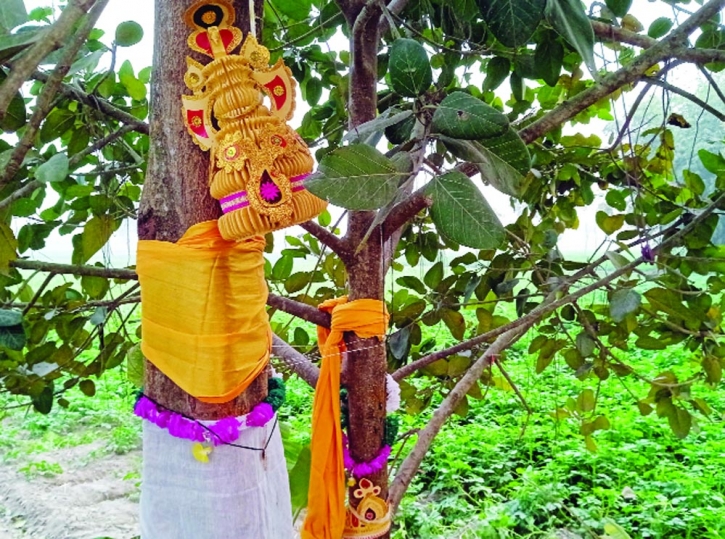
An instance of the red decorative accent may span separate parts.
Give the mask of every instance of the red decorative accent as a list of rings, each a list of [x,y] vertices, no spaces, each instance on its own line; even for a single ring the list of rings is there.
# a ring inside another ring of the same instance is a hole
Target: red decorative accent
[[[277,110],[281,110],[287,100],[287,89],[284,80],[278,75],[268,83],[265,86],[268,90]]]
[[[204,121],[204,110],[187,110],[187,123],[191,131],[197,135],[203,138],[209,138]]]
[[[212,56],[211,46],[207,31],[199,32],[195,38],[196,44],[208,54]],[[232,31],[227,29],[221,29],[219,33],[225,48],[225,50],[234,39],[234,35]]]

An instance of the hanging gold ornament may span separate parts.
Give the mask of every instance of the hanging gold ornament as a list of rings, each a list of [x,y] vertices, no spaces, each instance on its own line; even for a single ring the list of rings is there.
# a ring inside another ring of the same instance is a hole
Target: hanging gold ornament
[[[189,133],[202,149],[211,151],[210,190],[213,197],[220,201],[224,214],[219,220],[219,230],[225,240],[241,240],[306,221],[316,216],[326,207],[326,202],[305,191],[304,180],[313,168],[314,162],[304,141],[285,123],[292,118],[295,106],[295,83],[290,71],[281,60],[269,67],[270,53],[251,35],[247,35],[238,54],[231,53],[242,41],[242,31],[232,26],[236,16],[228,0],[202,0],[192,5],[186,12],[185,21],[194,30],[187,41],[190,48],[213,59],[207,66],[187,57],[187,70],[184,81],[194,95],[182,97],[184,117]],[[268,96],[270,107],[264,104],[264,96]]]

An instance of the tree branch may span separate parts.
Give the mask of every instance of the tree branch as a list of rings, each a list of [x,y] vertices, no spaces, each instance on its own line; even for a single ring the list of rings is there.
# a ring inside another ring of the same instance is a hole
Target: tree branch
[[[348,246],[347,242],[313,221],[308,221],[298,225],[302,228],[318,239],[322,243],[329,248],[344,261],[349,259],[352,254]]]
[[[81,265],[61,264],[30,260],[22,259],[17,259],[9,262],[10,267],[18,269],[22,269],[47,272],[79,276],[89,276],[127,280],[138,280],[138,276],[134,270],[130,269],[110,268],[86,265]]]
[[[108,135],[100,139],[77,154],[71,157],[69,161],[69,167],[73,167],[79,164],[83,158],[103,148],[129,132],[134,130],[134,125],[126,124]]]
[[[77,87],[70,84],[62,83],[58,91],[58,95],[66,98],[71,99],[96,110],[108,117],[127,125],[132,126],[132,130],[147,135],[149,134],[149,125],[134,116],[103,99],[87,93]],[[35,70],[31,75],[31,78],[40,82],[47,83],[50,77],[47,73]]]
[[[688,92],[665,81],[652,77],[646,77],[642,80],[648,81],[646,83],[655,85],[679,95],[687,99],[708,112],[714,116],[722,122],[725,122],[725,113],[722,113],[706,102],[698,97]]]
[[[15,201],[30,195],[37,189],[43,186],[43,183],[37,180],[32,180],[26,184],[22,187],[13,192],[8,196],[4,199],[0,201],[0,210],[2,210],[9,206]]]
[[[657,40],[645,35],[632,32],[620,27],[616,27],[612,25],[598,21],[591,21],[592,27],[596,36],[602,40],[618,43],[625,43],[645,49],[650,48],[659,42]],[[702,64],[719,61],[725,61],[725,51],[716,49],[704,49],[692,48],[683,46],[677,48],[672,56],[693,63]]]
[[[686,43],[687,37],[725,5],[725,0],[711,0],[685,21],[667,37],[648,48],[625,67],[604,77],[592,87],[569,99],[520,131],[519,134],[525,143],[530,143],[552,130],[601,99],[607,96],[617,89],[642,77],[649,68],[661,61],[669,57]]]
[[[52,51],[65,45],[69,37],[73,32],[76,24],[88,11],[96,0],[74,0],[64,9],[55,23],[44,31],[40,37],[15,63],[4,83],[0,85],[0,122],[4,119],[8,107],[13,98],[44,58]]]
[[[307,357],[296,350],[281,338],[275,334],[273,338],[272,355],[277,357],[284,366],[296,374],[305,381],[313,388],[315,388],[319,375],[319,370]]]
[[[21,139],[8,160],[0,177],[0,189],[10,182],[17,172],[33,144],[40,125],[52,109],[60,87],[64,78],[69,71],[78,52],[92,30],[99,17],[109,0],[98,0],[85,21],[73,37],[72,41],[65,48],[62,56],[37,99],[36,107]],[[0,108],[0,113],[4,110]],[[63,12],[68,10],[70,6]]]
[[[267,305],[322,327],[329,328],[331,323],[331,319],[330,315],[316,308],[301,302],[272,294],[268,295]]]
[[[393,234],[404,226],[421,211],[431,206],[433,201],[420,191],[418,191],[392,208],[391,212],[382,225],[383,241],[388,240]]]

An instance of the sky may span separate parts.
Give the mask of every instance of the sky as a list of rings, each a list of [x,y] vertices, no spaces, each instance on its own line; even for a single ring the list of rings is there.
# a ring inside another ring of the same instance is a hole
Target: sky
[[[154,0],[110,0],[97,25],[107,33],[102,39],[108,46],[112,42],[116,26],[123,21],[134,20],[145,29],[144,39],[136,46],[118,49],[117,66],[128,58],[137,72],[142,68],[152,64],[153,38]],[[135,223],[129,221],[115,233],[107,248],[95,258],[108,264],[125,266],[134,264],[136,240]],[[603,234],[594,223],[593,215],[587,216],[580,215],[581,228],[568,231],[559,239],[559,248],[566,253],[588,252],[596,248],[604,238]],[[652,21],[661,16],[678,17],[680,21],[687,16],[660,2],[654,3],[647,0],[634,0],[630,11],[647,29]],[[71,250],[70,236],[51,238],[46,249],[33,255],[41,259],[63,262],[69,262]],[[504,224],[514,221],[518,213],[511,208],[508,198],[492,188],[482,187],[483,193]],[[677,68],[673,74],[675,83],[687,90],[693,91],[701,81],[701,76],[694,68]],[[577,126],[576,130],[586,133],[596,133],[604,139],[603,132],[606,125],[602,122],[593,122],[587,126]],[[307,108],[303,100],[297,99],[298,109],[290,125],[298,127]],[[49,5],[49,0],[24,0],[28,11],[34,8]],[[347,46],[346,40],[341,36],[332,40],[332,48]],[[594,213],[597,208],[591,206],[587,211]],[[619,116],[623,118],[624,114],[620,107]],[[57,0],[51,0],[52,5],[58,4]],[[287,230],[283,235],[296,232]],[[620,100],[617,106],[624,105]],[[472,80],[477,84],[483,82]]]

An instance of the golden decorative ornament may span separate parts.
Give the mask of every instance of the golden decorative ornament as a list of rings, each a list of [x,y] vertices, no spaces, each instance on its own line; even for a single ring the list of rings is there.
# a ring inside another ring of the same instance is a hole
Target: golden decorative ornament
[[[380,486],[374,486],[370,480],[362,478],[359,483],[358,488],[353,491],[354,497],[360,501],[356,508],[348,506],[346,515],[343,539],[377,539],[389,531],[391,524],[390,510],[386,501],[379,497],[381,490]]]
[[[185,20],[194,31],[189,38],[189,47],[214,59],[204,66],[188,58],[185,82],[194,95],[182,96],[184,114],[188,130],[195,141],[203,150],[211,150],[210,192],[220,202],[225,213],[219,220],[219,229],[224,239],[241,240],[306,221],[316,216],[326,207],[326,203],[305,190],[303,180],[313,169],[314,162],[305,143],[285,122],[293,116],[295,102],[295,83],[290,71],[280,59],[273,66],[269,65],[270,53],[251,35],[247,35],[238,54],[230,53],[242,40],[242,32],[231,26],[234,20],[234,11],[227,0],[200,0],[187,9]],[[270,99],[268,107],[261,101],[264,94]]]

